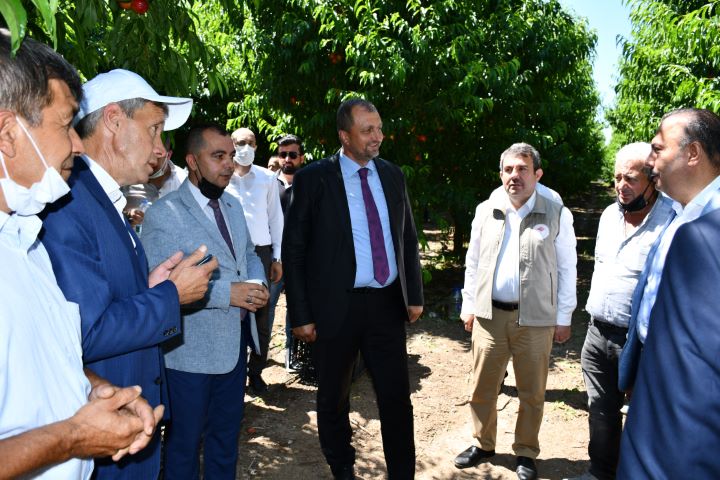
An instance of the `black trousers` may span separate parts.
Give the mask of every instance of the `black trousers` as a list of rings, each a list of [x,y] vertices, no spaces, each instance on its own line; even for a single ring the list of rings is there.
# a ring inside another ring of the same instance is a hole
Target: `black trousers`
[[[622,431],[622,415],[620,411],[624,402],[625,393],[618,389],[618,362],[626,340],[627,328],[623,328],[591,319],[587,332],[581,355],[581,364],[588,397],[590,438],[588,451],[591,462],[590,472],[601,480],[614,480],[618,463],[620,443]]]
[[[266,366],[267,362],[271,332],[271,327],[269,321],[269,305],[255,311],[255,316],[260,350],[260,354],[256,354],[253,350],[248,363],[248,375],[260,375]],[[265,246],[255,246],[255,252],[260,259],[266,274],[268,285],[270,285],[270,268],[272,261],[272,246],[269,245]]]
[[[415,469],[415,455],[412,405],[410,399],[405,327],[407,315],[398,281],[392,285],[385,288],[350,293],[350,307],[342,329],[336,337],[326,338],[319,330],[314,355],[319,382],[317,397],[318,427],[321,448],[331,469],[355,463],[355,451],[351,444],[352,431],[349,419],[350,404],[349,400],[352,372],[359,351],[362,355],[374,386],[377,398],[384,452],[389,479],[413,479]]]

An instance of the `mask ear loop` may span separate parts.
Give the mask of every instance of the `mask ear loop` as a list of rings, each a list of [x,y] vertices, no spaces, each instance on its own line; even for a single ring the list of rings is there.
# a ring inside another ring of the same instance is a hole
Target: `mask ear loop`
[[[39,157],[45,168],[48,169],[49,167],[44,157],[36,143],[33,137],[22,122],[17,115],[15,117],[18,123],[30,141]]]

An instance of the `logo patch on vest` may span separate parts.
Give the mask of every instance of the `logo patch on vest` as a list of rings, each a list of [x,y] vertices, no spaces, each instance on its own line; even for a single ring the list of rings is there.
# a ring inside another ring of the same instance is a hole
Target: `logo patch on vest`
[[[548,237],[549,233],[549,229],[547,225],[543,224],[539,224],[533,227],[534,234],[539,238],[537,239],[543,240]]]

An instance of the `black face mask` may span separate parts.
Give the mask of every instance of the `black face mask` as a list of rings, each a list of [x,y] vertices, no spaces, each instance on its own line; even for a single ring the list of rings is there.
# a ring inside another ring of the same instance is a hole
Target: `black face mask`
[[[645,197],[645,193],[652,183],[650,181],[646,187],[640,195],[630,202],[626,204],[620,202],[619,197],[616,200],[621,209],[626,213],[634,212],[639,211],[646,207],[648,203]]]
[[[200,175],[200,179],[198,183],[198,187],[202,194],[207,198],[213,200],[218,200],[224,191],[224,189],[212,183],[205,179],[200,170],[199,164],[196,161],[197,168]]]

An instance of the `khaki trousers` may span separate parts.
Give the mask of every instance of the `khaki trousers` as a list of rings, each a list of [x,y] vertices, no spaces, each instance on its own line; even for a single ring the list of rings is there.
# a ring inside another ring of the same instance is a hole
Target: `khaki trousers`
[[[527,327],[518,325],[518,311],[509,312],[492,307],[492,320],[476,318],[473,326],[472,337],[474,385],[471,396],[470,404],[475,437],[483,450],[494,450],[496,442],[497,418],[497,399],[500,386],[510,358],[512,357],[520,405],[515,431],[515,441],[512,446],[514,453],[518,456],[536,458],[540,452],[538,436],[543,416],[544,402],[550,355],[555,327]]]

